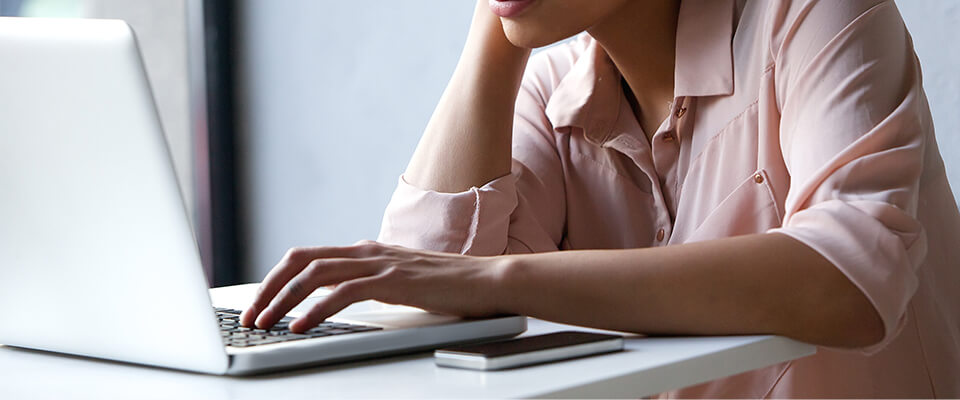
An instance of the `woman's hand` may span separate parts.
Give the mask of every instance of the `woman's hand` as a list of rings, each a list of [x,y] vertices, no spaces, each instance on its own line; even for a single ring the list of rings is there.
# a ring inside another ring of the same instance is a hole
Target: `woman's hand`
[[[271,327],[318,287],[336,285],[332,293],[317,303],[305,314],[290,324],[290,330],[303,333],[354,302],[372,299],[388,303],[409,305],[435,312],[464,316],[487,316],[499,313],[494,293],[503,263],[499,257],[473,257],[411,249],[367,241],[363,241],[353,246],[345,247],[292,248],[264,279],[253,303],[241,316],[243,326]]]

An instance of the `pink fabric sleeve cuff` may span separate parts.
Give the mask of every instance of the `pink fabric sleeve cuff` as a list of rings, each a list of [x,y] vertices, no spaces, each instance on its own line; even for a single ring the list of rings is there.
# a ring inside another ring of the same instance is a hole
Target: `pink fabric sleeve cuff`
[[[498,255],[503,253],[507,245],[507,236],[511,214],[517,205],[516,178],[509,174],[478,187],[473,187],[466,191],[457,193],[444,193],[418,188],[410,184],[401,175],[398,185],[385,212],[378,241],[414,248],[479,256]]]
[[[914,269],[922,262],[925,251],[925,242],[921,228],[913,218],[892,206],[875,202],[845,202],[833,199],[795,213],[782,227],[768,231],[785,234],[809,246],[830,261],[855,285],[859,288],[873,305],[882,319],[885,331],[883,339],[879,343],[856,350],[865,355],[871,355],[883,349],[896,337],[904,325],[906,308],[919,283]]]

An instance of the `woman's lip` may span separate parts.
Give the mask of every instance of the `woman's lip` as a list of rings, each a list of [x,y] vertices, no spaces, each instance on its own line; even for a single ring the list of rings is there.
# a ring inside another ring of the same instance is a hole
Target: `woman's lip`
[[[536,0],[489,0],[489,5],[492,12],[499,17],[507,18],[517,16],[530,6]]]

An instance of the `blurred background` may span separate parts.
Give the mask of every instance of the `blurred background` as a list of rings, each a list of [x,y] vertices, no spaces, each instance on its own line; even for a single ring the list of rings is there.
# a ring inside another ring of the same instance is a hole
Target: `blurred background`
[[[136,30],[182,188],[193,218],[210,284],[216,286],[260,280],[290,246],[339,245],[377,237],[382,212],[454,67],[465,38],[474,0],[350,0],[0,0],[0,16],[119,18],[128,21]],[[940,147],[956,196],[960,194],[960,69],[960,0],[897,0],[898,5],[911,32],[924,69],[926,90],[931,104]]]

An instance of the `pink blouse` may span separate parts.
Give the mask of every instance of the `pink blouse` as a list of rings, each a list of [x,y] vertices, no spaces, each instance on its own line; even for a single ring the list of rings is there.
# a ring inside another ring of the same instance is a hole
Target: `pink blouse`
[[[402,179],[386,211],[379,240],[406,246],[475,255],[582,249],[608,249],[664,246],[754,233],[780,232],[803,242],[831,261],[869,298],[884,322],[886,335],[880,344],[855,350],[820,347],[816,355],[662,394],[667,397],[960,397],[960,216],[944,172],[912,42],[893,0],[801,1],[683,0],[678,25],[674,110],[648,142],[622,91],[620,75],[601,47],[588,35],[538,53],[530,60],[517,103],[514,128],[512,173],[460,194],[419,190]]]

